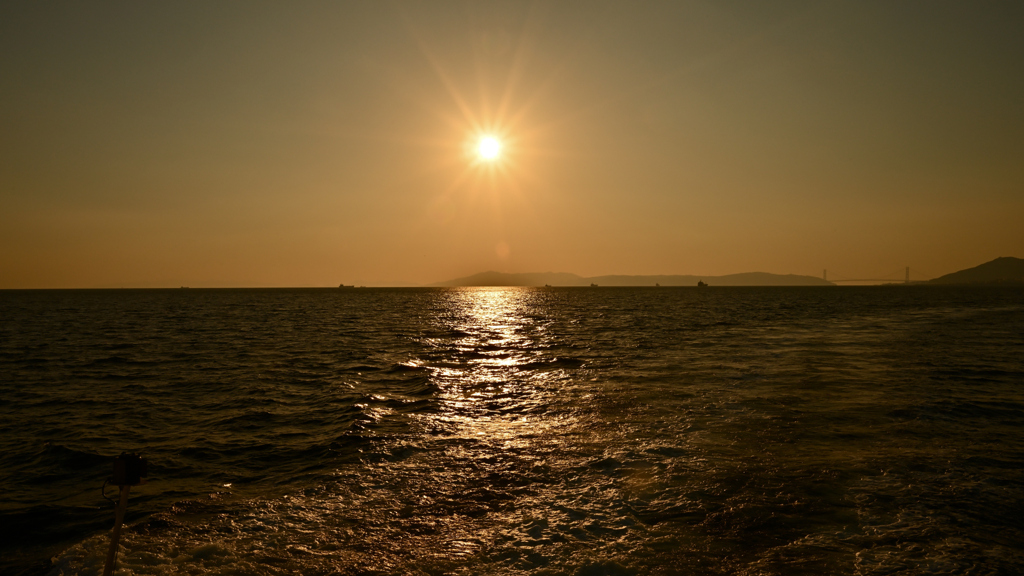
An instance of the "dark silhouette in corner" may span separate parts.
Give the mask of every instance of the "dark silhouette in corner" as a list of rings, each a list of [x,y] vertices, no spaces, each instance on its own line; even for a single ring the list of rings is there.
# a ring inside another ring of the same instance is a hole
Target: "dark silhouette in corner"
[[[1000,257],[991,261],[972,268],[952,273],[930,280],[928,284],[1024,284],[1024,259],[1012,257]]]

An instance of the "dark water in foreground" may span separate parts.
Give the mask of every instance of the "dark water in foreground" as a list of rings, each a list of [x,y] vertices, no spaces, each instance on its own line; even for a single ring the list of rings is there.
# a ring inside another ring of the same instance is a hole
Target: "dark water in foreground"
[[[461,289],[0,291],[0,569],[6,574],[98,574],[114,512],[99,492],[113,456],[125,449],[141,450],[151,462],[149,483],[132,492],[118,574],[865,574],[1015,574],[1024,572],[1024,292],[1014,288],[872,287],[864,288]]]

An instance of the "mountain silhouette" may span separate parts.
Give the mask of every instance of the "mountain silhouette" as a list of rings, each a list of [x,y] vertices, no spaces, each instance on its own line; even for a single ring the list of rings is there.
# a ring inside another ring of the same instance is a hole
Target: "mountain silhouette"
[[[557,286],[590,286],[594,284],[601,286],[696,286],[699,280],[711,286],[832,286],[833,284],[817,277],[798,275],[783,275],[760,272],[744,273],[721,276],[670,275],[612,275],[589,277],[582,277],[575,274],[547,272],[539,273],[506,273],[490,271],[437,283],[433,286]]]
[[[1024,283],[1024,259],[1012,257],[1001,257],[972,268],[955,272],[930,280],[930,284],[969,284],[992,283]]]

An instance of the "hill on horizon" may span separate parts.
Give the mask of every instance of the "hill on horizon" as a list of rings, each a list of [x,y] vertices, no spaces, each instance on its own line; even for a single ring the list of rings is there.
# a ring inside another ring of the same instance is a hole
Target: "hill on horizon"
[[[998,258],[975,267],[955,272],[930,280],[929,284],[969,284],[992,283],[1024,283],[1024,259],[1012,257],[998,257]]]
[[[588,286],[595,284],[602,286],[695,286],[700,280],[711,286],[834,286],[834,284],[817,277],[790,274],[784,275],[760,272],[743,273],[720,276],[673,275],[609,275],[590,277],[582,277],[576,274],[548,272],[538,273],[507,273],[488,271],[469,276],[431,284],[438,287],[481,286]]]

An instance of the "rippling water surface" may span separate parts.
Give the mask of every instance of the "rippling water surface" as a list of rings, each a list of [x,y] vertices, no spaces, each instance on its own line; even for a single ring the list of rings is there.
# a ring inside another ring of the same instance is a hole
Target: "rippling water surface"
[[[865,288],[655,288],[0,291],[0,569],[6,574],[99,574],[114,511],[99,493],[114,454],[139,450],[150,460],[150,483],[132,490],[117,574],[695,574],[1018,574],[1024,568],[1024,291],[1012,288],[873,287]]]

